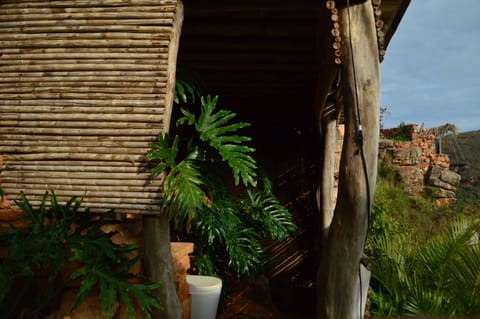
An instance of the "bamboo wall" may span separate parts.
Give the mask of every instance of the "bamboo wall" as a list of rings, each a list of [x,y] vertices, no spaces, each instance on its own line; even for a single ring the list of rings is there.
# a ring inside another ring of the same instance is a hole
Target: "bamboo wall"
[[[152,213],[157,212],[161,181],[149,182],[149,170],[145,167],[144,158],[149,143],[162,131],[168,130],[175,68],[177,47],[172,39],[178,31],[177,0],[76,0],[72,1],[2,0],[0,4],[0,154],[4,154],[4,164],[0,177],[0,186],[12,200],[23,189],[33,203],[38,202],[46,190],[55,191],[58,199],[64,201],[73,196],[84,196],[84,205],[95,211],[114,210],[119,213]]]

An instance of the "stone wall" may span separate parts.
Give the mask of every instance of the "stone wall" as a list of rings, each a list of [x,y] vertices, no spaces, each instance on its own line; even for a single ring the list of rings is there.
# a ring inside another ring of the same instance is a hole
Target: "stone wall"
[[[400,128],[382,130],[382,138],[379,144],[379,156],[380,160],[386,160],[398,167],[398,176],[405,190],[410,194],[417,194],[424,191],[427,186],[439,203],[447,203],[455,198],[455,192],[460,180],[460,175],[450,170],[450,163],[448,155],[436,152],[435,137],[433,134],[428,134],[423,127],[418,131],[416,124],[409,124],[402,127],[403,133],[408,132],[407,137],[411,140],[405,141],[395,141],[394,137],[398,134]]]
[[[407,124],[400,127],[382,130],[379,145],[379,159],[387,161],[398,168],[398,177],[406,192],[412,195],[418,194],[428,188],[439,204],[445,204],[455,199],[455,194],[456,188],[460,182],[460,175],[450,170],[450,163],[448,155],[436,152],[435,137],[433,134],[427,134],[426,130],[423,126],[419,131],[417,124]],[[342,124],[337,127],[337,140],[335,170],[335,201],[338,188],[338,173],[344,134],[344,128]],[[396,141],[395,138],[400,134],[405,137],[407,141]]]

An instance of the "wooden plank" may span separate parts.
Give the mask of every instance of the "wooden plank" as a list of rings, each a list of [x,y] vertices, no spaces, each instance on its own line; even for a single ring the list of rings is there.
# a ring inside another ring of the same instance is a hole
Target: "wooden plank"
[[[2,21],[5,16],[20,15],[23,20],[25,15],[34,15],[41,19],[56,17],[60,14],[69,14],[68,18],[75,18],[75,14],[82,17],[94,14],[92,13],[101,14],[104,19],[105,17],[103,13],[109,14],[118,13],[120,18],[126,13],[145,13],[145,17],[151,13],[158,12],[164,14],[164,15],[168,13],[168,16],[172,16],[174,13],[175,6],[143,5],[128,6],[106,7],[97,6],[81,7],[65,7],[61,9],[54,7],[49,4],[49,7],[21,8],[18,7],[14,8],[6,8],[2,10]],[[94,16],[95,18],[99,16]]]
[[[168,52],[168,47],[105,47],[83,48],[70,48],[63,47],[59,48],[2,48],[3,57],[8,57],[8,55],[16,56],[19,54],[34,54],[32,55],[41,54],[68,54],[68,55],[76,53],[78,54],[87,53],[154,53],[163,53]]]
[[[0,126],[0,134],[14,134],[31,135],[33,139],[37,135],[56,135],[79,136],[157,136],[159,131],[158,128],[144,129],[146,128],[124,130],[104,128],[97,128],[93,131],[89,128],[54,128],[46,127],[48,128],[25,127],[6,127]]]
[[[7,8],[24,8],[47,7],[53,7],[60,8],[65,7],[69,8],[82,7],[87,7],[87,8],[99,6],[110,7],[135,6],[135,7],[140,6],[158,5],[167,6],[171,5],[175,6],[177,2],[176,0],[83,0],[61,1],[34,1],[36,0],[28,1],[24,1],[20,2],[17,0],[2,0],[2,7]]]
[[[0,100],[0,105],[19,106],[19,105],[40,106],[59,106],[63,107],[68,106],[77,106],[108,107],[129,107],[133,109],[135,107],[163,107],[166,102],[162,99],[151,99],[147,100],[129,99],[125,98],[126,99],[56,99],[50,99],[46,98],[42,99],[30,99]]]
[[[62,20],[28,20],[6,21],[0,22],[0,28],[5,27],[5,28],[18,27],[43,27],[54,26],[60,24],[68,26],[78,26],[82,25],[93,26],[100,26],[112,24],[112,20],[104,19],[96,19],[82,19],[68,20],[70,19]],[[137,18],[135,19],[122,19],[120,24],[127,25],[145,25],[168,26],[172,24],[172,19],[166,18],[156,19],[158,18],[148,19]]]
[[[125,93],[125,88],[128,87],[128,93],[153,94],[160,94],[164,92],[164,88],[156,87],[150,83],[150,85],[141,87],[137,87],[129,84],[132,82],[121,82],[122,84],[111,87],[99,84],[92,86],[87,85],[79,86],[78,83],[71,83],[69,87],[63,82],[58,86],[52,86],[53,83],[43,82],[43,85],[39,83],[33,83],[34,87],[27,85],[21,86],[16,83],[9,85],[4,83],[0,83],[0,93],[30,93],[34,95],[44,92],[51,93],[96,93],[117,94],[115,95]],[[0,109],[0,112],[7,112],[5,111]]]
[[[147,186],[143,187],[139,186],[121,185],[92,185],[74,184],[76,185],[68,184],[54,185],[43,183],[29,184],[31,183],[22,184],[5,182],[4,184],[2,181],[2,186],[5,191],[15,194],[19,194],[21,190],[29,194],[40,190],[42,194],[46,191],[64,191],[75,196],[76,192],[80,192],[83,194],[91,192],[92,194],[100,192],[105,192],[112,193],[112,195],[119,196],[125,194],[138,193],[136,194],[149,193],[161,193],[161,189],[158,185],[154,186]],[[126,195],[128,198],[130,195]]]

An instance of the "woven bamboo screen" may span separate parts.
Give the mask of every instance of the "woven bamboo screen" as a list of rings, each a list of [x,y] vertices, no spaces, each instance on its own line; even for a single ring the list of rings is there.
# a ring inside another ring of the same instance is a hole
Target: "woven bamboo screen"
[[[83,197],[84,206],[100,212],[112,209],[119,213],[155,213],[158,209],[161,181],[149,181],[149,170],[145,168],[144,157],[150,143],[159,133],[168,129],[179,32],[181,25],[182,11],[178,0],[87,0],[59,1],[25,0],[0,0],[0,154],[4,155],[0,186],[10,198],[15,198],[23,189],[33,204],[38,202],[46,191],[54,191],[61,202],[75,196]]]

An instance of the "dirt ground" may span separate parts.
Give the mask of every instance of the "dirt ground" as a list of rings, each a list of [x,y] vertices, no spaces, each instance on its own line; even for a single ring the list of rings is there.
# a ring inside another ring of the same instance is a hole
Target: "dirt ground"
[[[314,287],[299,287],[287,282],[270,282],[265,278],[257,278],[254,280],[250,280],[241,284],[230,292],[228,300],[223,307],[223,309],[219,309],[219,319],[307,319],[314,318]]]

